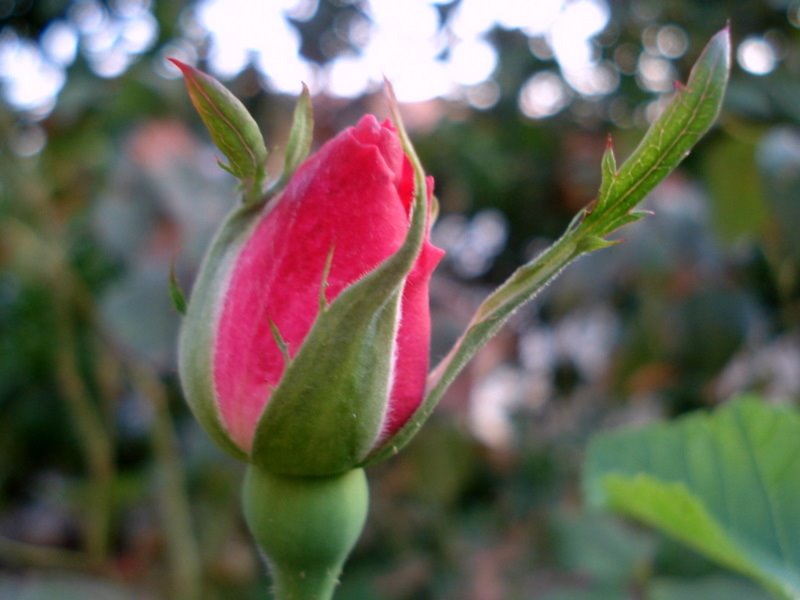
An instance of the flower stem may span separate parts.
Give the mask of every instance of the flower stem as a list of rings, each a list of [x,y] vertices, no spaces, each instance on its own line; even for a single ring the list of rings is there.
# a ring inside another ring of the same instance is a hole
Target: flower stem
[[[331,600],[343,565],[363,529],[368,507],[368,488],[363,469],[355,469],[339,475],[324,477],[295,477],[276,475],[251,464],[247,469],[243,492],[244,515],[253,537],[263,552],[269,566],[274,584],[275,597],[279,600]]]

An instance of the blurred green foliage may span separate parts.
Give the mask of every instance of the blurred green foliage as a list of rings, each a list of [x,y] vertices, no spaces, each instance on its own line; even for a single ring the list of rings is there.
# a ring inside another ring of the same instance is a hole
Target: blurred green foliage
[[[609,4],[612,20],[597,42],[603,57],[623,60],[622,48],[638,53],[654,30],[675,23],[687,33],[689,51],[673,63],[684,76],[703,43],[729,18],[735,42],[766,34],[779,59],[777,69],[760,77],[736,67],[720,125],[647,202],[656,215],[623,230],[624,244],[577,262],[482,352],[408,451],[372,472],[373,504],[367,530],[348,565],[339,595],[356,600],[407,599],[756,598],[757,592],[695,555],[625,523],[583,511],[576,478],[588,435],[602,427],[679,414],[747,390],[794,403],[800,395],[800,146],[798,5],[795,1],[721,2],[635,0]],[[40,119],[0,103],[0,598],[80,597],[113,598],[260,598],[267,582],[240,521],[238,492],[240,469],[216,451],[189,417],[176,386],[173,349],[178,322],[167,293],[170,262],[187,288],[210,234],[234,199],[233,181],[215,166],[215,156],[178,80],[163,78],[162,50],[182,34],[181,15],[193,3],[159,2],[149,7],[158,22],[157,40],[117,77],[99,78],[79,53],[52,112]],[[497,103],[481,111],[452,100],[427,103],[434,117],[412,132],[426,169],[434,175],[442,209],[437,235],[448,235],[450,253],[433,285],[434,351],[440,357],[487,290],[560,233],[572,217],[597,192],[600,158],[610,132],[621,160],[642,135],[644,108],[654,96],[625,73],[616,92],[600,99],[574,98],[570,107],[547,119],[531,120],[520,114],[517,97],[524,80],[555,63],[534,57],[521,33],[498,30],[490,37],[499,54]],[[293,100],[264,90],[252,68],[228,84],[258,118],[269,144],[282,145]],[[71,2],[0,2],[0,30],[34,40],[71,6]],[[319,141],[380,103],[374,95],[349,101],[315,97]],[[326,62],[319,40],[359,4],[329,0],[300,29],[307,57]],[[479,270],[468,268],[488,215],[508,232]]]
[[[800,414],[785,407],[768,406],[758,397],[737,397],[711,414],[695,413],[668,424],[661,423],[594,436],[589,446],[583,477],[586,499],[590,505],[609,508],[637,519],[668,534],[716,561],[753,579],[779,598],[795,598],[800,591],[800,575],[796,563],[800,533],[796,479],[800,476],[799,445]]]

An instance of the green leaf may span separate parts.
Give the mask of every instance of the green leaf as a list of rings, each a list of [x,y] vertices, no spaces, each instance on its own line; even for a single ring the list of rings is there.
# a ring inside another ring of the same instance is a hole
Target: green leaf
[[[656,424],[639,429],[599,435],[590,444],[584,472],[584,487],[588,501],[595,506],[607,507],[652,525],[723,565],[755,579],[779,597],[800,598],[800,415],[796,410],[766,405],[753,398],[742,398],[729,403],[712,414],[695,414],[670,424]]]
[[[537,597],[541,600],[619,600],[628,597],[627,589],[623,586],[595,586],[587,588],[585,583],[557,586],[553,589]]]
[[[635,151],[618,171],[612,148],[608,147],[602,161],[603,180],[597,200],[575,218],[561,238],[533,260],[521,267],[482,303],[465,331],[450,351],[431,373],[428,382],[428,394],[407,424],[369,457],[367,464],[374,464],[387,459],[408,443],[427,419],[446,390],[470,359],[491,339],[518,308],[533,298],[569,264],[579,256],[611,245],[605,238],[616,229],[640,218],[643,213],[633,210],[636,204],[688,154],[689,150],[711,126],[719,113],[726,88],[730,63],[730,47],[729,32],[727,28],[715,35],[706,47],[691,71],[688,83],[678,91],[660,118],[652,125]]]
[[[266,145],[256,122],[241,102],[216,79],[198,70],[175,59],[170,59],[182,72],[191,101],[209,132],[215,144],[229,161],[228,165],[220,165],[228,172],[240,179],[246,202],[256,201],[260,199],[266,172],[265,168],[267,157]]]
[[[303,89],[295,107],[292,125],[285,153],[283,171],[280,177],[270,188],[268,195],[275,195],[286,185],[296,170],[309,154],[313,139],[314,118],[310,94],[307,86],[303,83]]]
[[[379,267],[343,291],[318,317],[269,401],[256,430],[251,457],[252,462],[270,472],[283,475],[318,476],[337,474],[351,469],[364,460],[379,435],[388,402],[402,286],[418,255],[425,237],[427,193],[424,174],[395,109],[394,115],[404,149],[415,169],[415,197],[408,234],[401,248]],[[321,273],[321,285],[327,276]]]
[[[647,600],[769,600],[771,596],[746,580],[732,577],[715,575],[701,578],[682,579],[670,578],[663,578],[655,579],[649,587],[646,597]]]
[[[571,511],[564,511],[556,514],[552,522],[553,544],[558,568],[568,573],[586,576],[596,586],[608,587],[616,585],[622,587],[633,582],[652,565],[655,553],[656,545],[652,535],[630,525],[613,516],[595,512],[575,513]]]

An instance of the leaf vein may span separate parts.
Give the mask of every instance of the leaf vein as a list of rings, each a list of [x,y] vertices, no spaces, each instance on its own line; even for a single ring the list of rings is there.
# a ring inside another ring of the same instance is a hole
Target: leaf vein
[[[778,522],[779,518],[776,510],[774,501],[764,477],[762,468],[754,451],[753,444],[750,433],[746,426],[742,421],[742,416],[740,411],[734,411],[734,420],[744,441],[743,445],[746,452],[751,463],[760,494],[762,496],[769,519],[772,536],[777,546],[783,560],[784,566],[789,567],[788,562],[788,551],[785,538],[781,534],[781,529]],[[773,421],[773,429],[775,421]]]

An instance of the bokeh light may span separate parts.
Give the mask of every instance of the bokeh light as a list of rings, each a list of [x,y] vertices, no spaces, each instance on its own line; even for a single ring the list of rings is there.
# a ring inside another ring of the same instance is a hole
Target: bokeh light
[[[307,63],[299,58],[300,37],[298,32],[286,20],[288,10],[295,6],[297,2],[278,1],[274,2],[252,2],[248,0],[207,0],[198,4],[195,10],[199,24],[208,32],[210,47],[208,59],[213,72],[226,80],[241,72],[251,61],[266,78],[270,86],[282,92],[299,93],[303,81],[310,81],[310,69]]]
[[[75,60],[78,48],[78,33],[74,26],[67,21],[59,20],[51,23],[43,33],[41,39],[41,46],[44,53],[50,61],[62,67],[67,67]]]
[[[671,62],[664,58],[644,53],[640,57],[638,62],[637,77],[640,84],[643,88],[649,91],[663,93],[671,90],[676,77],[676,72]]]
[[[185,9],[179,19],[179,37],[165,41],[154,67],[164,78],[177,76],[163,61],[168,54],[191,63],[204,56],[212,73],[224,80],[235,77],[250,65],[261,75],[264,88],[280,93],[296,94],[304,81],[314,92],[352,99],[378,88],[386,76],[392,81],[399,99],[407,103],[441,97],[464,102],[480,110],[492,107],[500,100],[501,88],[494,79],[500,57],[490,36],[498,29],[517,31],[528,38],[532,54],[540,61],[554,61],[557,69],[539,76],[532,74],[520,95],[520,107],[528,117],[541,118],[558,113],[577,95],[593,97],[611,94],[619,84],[620,73],[616,64],[603,58],[594,38],[608,26],[609,8],[605,0],[544,0],[536,3],[519,0],[462,0],[457,4],[440,0],[369,0],[353,5],[354,18],[334,29],[336,40],[320,40],[320,46],[330,59],[319,65],[301,55],[301,37],[296,25],[314,17],[320,7],[318,0],[276,0],[264,3],[246,0],[201,0]],[[35,119],[49,114],[66,79],[66,71],[80,53],[97,76],[118,78],[155,44],[159,31],[149,0],[118,0],[109,4],[96,0],[75,0],[64,15],[45,30],[38,43],[20,38],[8,27],[0,35],[0,78],[7,103]],[[673,57],[686,50],[685,34],[675,26],[662,28],[659,39],[665,55]],[[451,5],[451,10],[442,12],[439,5]]]
[[[3,95],[10,106],[26,113],[29,119],[41,119],[48,115],[55,105],[57,97],[66,81],[66,71],[74,62],[80,50],[93,72],[100,77],[113,78],[122,74],[155,43],[158,33],[158,24],[151,11],[150,3],[144,0],[118,0],[108,6],[96,0],[76,0],[66,12],[66,18],[53,21],[43,32],[38,42],[20,38],[10,26],[0,30],[0,81],[3,85]]]
[[[210,72],[224,81],[236,77],[250,66],[259,76],[262,87],[275,93],[295,95],[305,82],[314,93],[353,99],[381,88],[384,77],[391,79],[400,102],[421,102],[436,98],[463,103],[479,110],[491,109],[506,94],[516,94],[519,110],[530,119],[550,118],[569,107],[576,98],[598,99],[614,94],[624,76],[634,76],[640,87],[651,95],[670,92],[679,73],[674,63],[689,51],[689,36],[683,27],[675,23],[657,24],[652,14],[642,32],[641,46],[612,29],[602,42],[598,39],[609,28],[610,8],[607,0],[406,0],[366,0],[347,4],[348,19],[339,19],[318,41],[324,60],[310,59],[301,53],[301,26],[319,16],[320,0],[273,0],[264,3],[247,0],[198,0],[180,12],[176,37],[164,40],[152,64],[156,74],[169,79],[179,75],[165,60],[171,55],[191,64],[204,59]],[[66,80],[66,72],[80,54],[98,77],[118,78],[157,42],[159,32],[151,0],[74,0],[63,16],[52,21],[37,41],[23,38],[8,26],[0,30],[0,81],[5,102],[34,121],[49,115]],[[519,90],[507,90],[498,82],[500,57],[494,36],[500,31],[511,31],[526,38],[533,62]],[[763,75],[773,71],[781,59],[772,40],[767,36],[750,36],[739,44],[736,55],[739,65],[750,74]],[[800,11],[795,2],[786,12],[790,23]],[[617,108],[615,123],[627,119]]]
[[[198,26],[207,32],[210,43],[209,64],[214,73],[223,78],[233,77],[252,62],[265,77],[269,88],[282,93],[296,93],[302,80],[308,83],[313,91],[344,97],[356,97],[378,87],[385,76],[392,81],[399,99],[407,102],[422,101],[437,97],[470,98],[469,102],[480,107],[494,104],[491,82],[498,63],[497,51],[487,36],[496,29],[518,30],[541,46],[540,50],[555,58],[566,81],[575,91],[587,95],[610,94],[618,85],[619,74],[611,63],[601,62],[592,40],[607,26],[610,12],[605,0],[550,0],[534,3],[517,0],[461,0],[445,18],[440,17],[436,5],[449,3],[426,0],[411,0],[401,3],[388,0],[370,0],[358,5],[363,14],[344,34],[354,49],[335,56],[324,66],[314,65],[299,55],[299,37],[286,19],[310,18],[316,6],[315,2],[291,0],[255,4],[241,0],[206,0],[198,5],[185,28],[188,37],[197,37],[193,30]],[[483,96],[477,99],[475,89],[482,90]]]
[[[523,85],[520,91],[518,102],[520,110],[527,116],[534,119],[540,119],[555,115],[568,105],[570,98],[570,94],[564,82],[557,73],[550,71],[542,71],[528,79]]]
[[[665,57],[671,59],[675,59],[679,58],[685,54],[688,48],[689,42],[687,33],[680,27],[676,25],[666,25],[658,30],[656,37],[656,46],[660,54]]]
[[[50,112],[55,104],[56,97],[65,83],[66,77],[64,70],[47,59],[37,44],[31,41],[21,39],[14,33],[5,29],[0,37],[0,80],[3,84],[4,98],[10,105],[20,110],[28,111],[32,117],[43,117]]]
[[[748,72],[755,75],[767,75],[775,69],[777,62],[777,56],[774,48],[764,37],[751,36],[742,41],[738,46],[736,54],[739,65]]]
[[[483,209],[470,218],[458,213],[445,215],[438,221],[432,233],[433,242],[446,251],[446,261],[456,273],[465,278],[477,277],[486,273],[492,266],[497,255],[505,246],[508,237],[509,227],[507,220],[503,213],[495,209]]]

